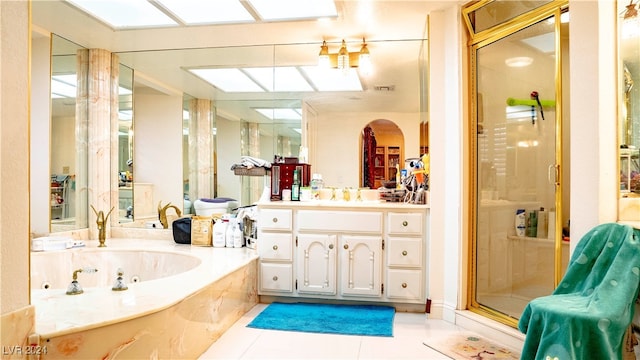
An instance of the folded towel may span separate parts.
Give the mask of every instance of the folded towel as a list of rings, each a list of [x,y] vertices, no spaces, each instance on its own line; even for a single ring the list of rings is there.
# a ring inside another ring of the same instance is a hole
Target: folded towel
[[[271,167],[271,163],[265,160],[249,156],[241,156],[241,162],[237,164],[232,165],[231,170],[235,169],[236,168],[241,167],[249,169],[256,167],[272,168]]]

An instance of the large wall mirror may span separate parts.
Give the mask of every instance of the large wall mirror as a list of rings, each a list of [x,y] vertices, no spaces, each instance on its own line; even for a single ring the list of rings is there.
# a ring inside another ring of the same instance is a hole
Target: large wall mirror
[[[620,191],[621,197],[627,199],[640,198],[640,159],[639,155],[640,149],[640,17],[637,2],[618,1],[618,11],[620,15],[619,38],[619,74],[621,92],[619,98],[619,122],[618,127],[619,131],[620,157]],[[622,200],[622,211],[628,206],[630,211],[633,204],[633,200]],[[635,203],[636,220],[639,215],[637,199]]]
[[[138,211],[143,205],[135,204],[133,214],[135,220],[149,220],[160,203],[178,205],[184,213],[194,213],[193,204],[199,197],[228,197],[238,200],[242,206],[257,202],[267,183],[265,177],[238,176],[230,169],[246,155],[272,162],[275,155],[297,158],[306,132],[318,142],[311,151],[325,154],[310,160],[314,172],[323,172],[330,185],[359,187],[359,138],[362,127],[375,119],[388,118],[405,135],[399,146],[402,150],[399,161],[403,163],[405,157],[418,157],[424,150],[419,148],[427,127],[420,125],[422,119],[420,93],[423,83],[425,39],[399,41],[382,41],[368,46],[377,51],[374,63],[375,76],[363,74],[355,67],[351,74],[337,73],[330,79],[316,72],[319,44],[269,45],[131,52],[118,53],[121,63],[135,70],[133,103],[135,123],[134,160],[134,195],[139,182],[150,186],[146,207],[148,214]],[[233,90],[215,82],[214,73],[222,70],[236,72],[251,80],[255,88],[247,90]],[[352,161],[334,162],[336,156],[326,142],[352,146],[347,157]],[[400,66],[391,68],[382,65],[394,53],[414,54]],[[175,111],[158,111],[157,103],[178,104]],[[304,114],[318,120],[312,127],[303,125]],[[207,128],[198,130],[196,123],[205,124]],[[197,176],[205,168],[208,177]],[[177,88],[189,90],[180,93]]]
[[[87,115],[82,113],[88,108],[78,103],[78,87],[87,81],[76,75],[86,73],[79,70],[78,52],[82,47],[59,36],[52,35],[51,44],[51,127],[50,142],[50,179],[51,189],[49,198],[45,199],[50,209],[50,228],[51,232],[65,231],[87,227],[87,219],[76,215],[83,211],[77,211],[79,204],[87,204],[86,184],[87,180],[86,167],[86,151],[81,150],[86,146],[86,126],[82,126]]]
[[[133,172],[133,143],[134,130],[133,111],[133,70],[121,64],[119,69],[118,114],[118,149],[117,156],[118,200],[118,208],[119,220],[121,223],[132,222],[134,217],[133,190],[133,181],[134,177]]]

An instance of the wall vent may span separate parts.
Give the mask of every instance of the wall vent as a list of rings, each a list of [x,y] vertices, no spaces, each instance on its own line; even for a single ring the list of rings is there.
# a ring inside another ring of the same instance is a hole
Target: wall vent
[[[395,85],[375,85],[374,88],[375,91],[394,91],[395,89]]]

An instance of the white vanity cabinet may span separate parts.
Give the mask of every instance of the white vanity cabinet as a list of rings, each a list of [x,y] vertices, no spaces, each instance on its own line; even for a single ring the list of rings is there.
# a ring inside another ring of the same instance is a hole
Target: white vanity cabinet
[[[259,291],[264,292],[269,292],[287,295],[292,295],[294,290],[293,265],[293,250],[292,213],[292,209],[262,209],[258,215],[258,222],[261,226],[258,229],[258,238],[260,242],[258,246],[258,252],[260,257],[259,282]]]
[[[260,255],[259,294],[267,296],[290,296],[303,298],[424,304],[426,300],[425,267],[426,231],[428,207],[402,204],[376,203],[351,205],[347,202],[326,203],[319,205],[313,202],[269,202],[258,204],[259,217],[257,246]],[[288,240],[291,246],[286,246]]]
[[[386,233],[387,243],[386,273],[387,285],[386,290],[388,299],[396,301],[419,301],[424,298],[425,289],[424,284],[425,267],[424,260],[424,232],[426,231],[424,214],[419,212],[388,212],[387,217],[387,229]]]
[[[299,295],[310,294],[319,294],[349,296],[382,297],[381,279],[382,229],[383,212],[378,211],[354,211],[298,209],[296,213],[295,227],[298,241],[296,252],[298,291]]]

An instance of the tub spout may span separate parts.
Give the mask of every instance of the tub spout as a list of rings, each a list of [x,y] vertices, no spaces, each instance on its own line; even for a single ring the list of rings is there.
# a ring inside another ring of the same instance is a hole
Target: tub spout
[[[110,211],[105,216],[102,210],[98,212],[91,204],[91,207],[96,215],[96,221],[98,232],[98,237],[99,243],[98,247],[106,247],[105,243],[106,239],[106,226],[108,218],[114,208],[112,207]]]
[[[98,269],[92,268],[80,268],[82,269],[78,269],[73,272],[73,278],[66,292],[67,295],[71,295],[82,294],[83,290],[81,286],[77,280],[78,276],[77,274],[81,272],[93,273],[98,271]]]
[[[173,205],[169,202],[164,206],[161,205],[161,201],[160,200],[158,207],[158,214],[159,220],[161,223],[164,229],[168,229],[167,211],[169,208],[173,208],[176,212],[177,216],[180,217],[181,215],[181,211],[177,206]]]

